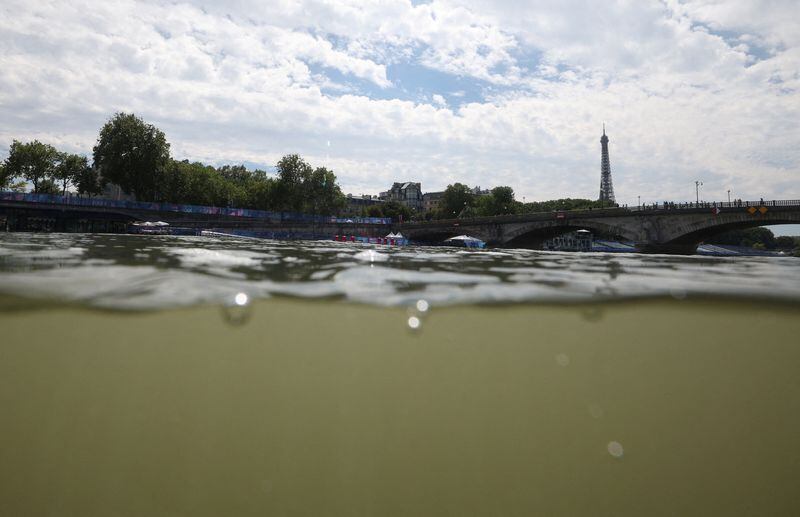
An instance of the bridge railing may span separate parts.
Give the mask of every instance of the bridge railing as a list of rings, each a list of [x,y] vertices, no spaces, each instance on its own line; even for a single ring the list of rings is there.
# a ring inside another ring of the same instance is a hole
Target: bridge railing
[[[120,209],[139,210],[191,214],[214,215],[258,219],[273,222],[334,223],[375,224],[387,225],[391,224],[391,219],[387,218],[365,217],[348,217],[344,218],[329,216],[288,212],[278,212],[241,208],[234,208],[179,204],[120,200],[115,200],[103,198],[27,193],[7,192],[0,192],[0,201],[7,201],[28,203]]]
[[[575,209],[571,210],[563,209],[558,209],[547,212],[531,212],[519,214],[510,214],[494,216],[485,216],[470,218],[444,219],[425,221],[411,221],[404,223],[403,227],[410,229],[417,227],[436,227],[491,224],[557,219],[569,219],[585,217],[611,217],[622,216],[635,212],[669,211],[674,210],[702,210],[720,208],[800,207],[800,200],[764,200],[752,201],[736,200],[728,202],[688,202],[682,203],[666,202],[631,206],[623,205],[616,207]]]
[[[645,204],[634,206],[624,207],[629,210],[634,211],[659,210],[705,209],[722,208],[774,207],[785,207],[800,206],[800,200],[761,200],[755,201],[736,200],[732,201],[716,201],[686,202],[668,202]]]

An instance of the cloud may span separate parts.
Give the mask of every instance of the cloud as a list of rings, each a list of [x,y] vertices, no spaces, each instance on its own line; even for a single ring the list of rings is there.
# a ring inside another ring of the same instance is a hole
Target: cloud
[[[639,2],[439,0],[417,6],[406,0],[344,1],[301,0],[210,2],[131,1],[39,2],[7,0],[0,10],[0,154],[12,140],[37,138],[74,151],[90,152],[100,126],[116,111],[132,111],[166,131],[175,156],[217,163],[244,161],[271,165],[283,154],[297,152],[335,169],[346,192],[376,193],[396,181],[422,181],[424,190],[437,190],[456,180],[488,187],[507,183],[528,200],[567,196],[596,197],[599,186],[599,134],[602,121],[608,125],[616,197],[624,201],[694,198],[694,179],[704,179],[707,196],[721,200],[729,187],[737,198],[799,197],[800,102],[800,30],[791,2]]]

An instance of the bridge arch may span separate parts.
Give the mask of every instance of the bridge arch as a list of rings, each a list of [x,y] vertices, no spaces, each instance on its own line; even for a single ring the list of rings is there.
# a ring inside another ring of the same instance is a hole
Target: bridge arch
[[[579,230],[588,230],[595,234],[611,235],[632,241],[636,239],[636,234],[620,226],[596,220],[585,220],[571,221],[540,221],[521,225],[504,233],[502,242],[497,244],[503,246],[536,249],[541,248],[544,242],[563,234]]]
[[[676,231],[664,242],[646,244],[642,246],[643,251],[648,251],[691,254],[695,253],[698,245],[718,235],[731,231],[765,226],[791,224],[800,224],[800,213],[794,212],[777,212],[773,215],[766,217],[767,214],[756,216],[743,216],[739,214],[732,214],[713,219],[706,218],[691,225],[688,229],[684,228],[682,232]]]

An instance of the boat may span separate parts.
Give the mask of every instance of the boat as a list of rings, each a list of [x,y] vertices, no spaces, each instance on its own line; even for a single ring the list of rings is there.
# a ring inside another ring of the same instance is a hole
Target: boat
[[[444,242],[446,245],[453,246],[469,248],[480,249],[485,248],[486,244],[485,242],[477,238],[466,235],[460,235],[445,240]]]

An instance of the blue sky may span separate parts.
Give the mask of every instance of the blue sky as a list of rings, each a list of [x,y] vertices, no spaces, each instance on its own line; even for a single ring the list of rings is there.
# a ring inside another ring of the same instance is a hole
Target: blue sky
[[[238,163],[267,168],[285,154],[297,152],[313,163],[334,169],[345,192],[375,194],[397,181],[420,181],[424,191],[437,191],[456,181],[487,187],[510,185],[520,199],[539,200],[563,197],[597,197],[600,169],[600,132],[605,121],[610,140],[612,172],[617,198],[622,203],[693,200],[695,179],[704,181],[704,199],[751,199],[800,199],[800,31],[795,0],[560,1],[475,0],[416,2],[406,0],[144,1],[120,0],[63,2],[6,0],[0,6],[0,158],[13,139],[45,141],[66,150],[89,154],[102,124],[117,111],[132,111],[165,131],[175,157],[217,164]]]

